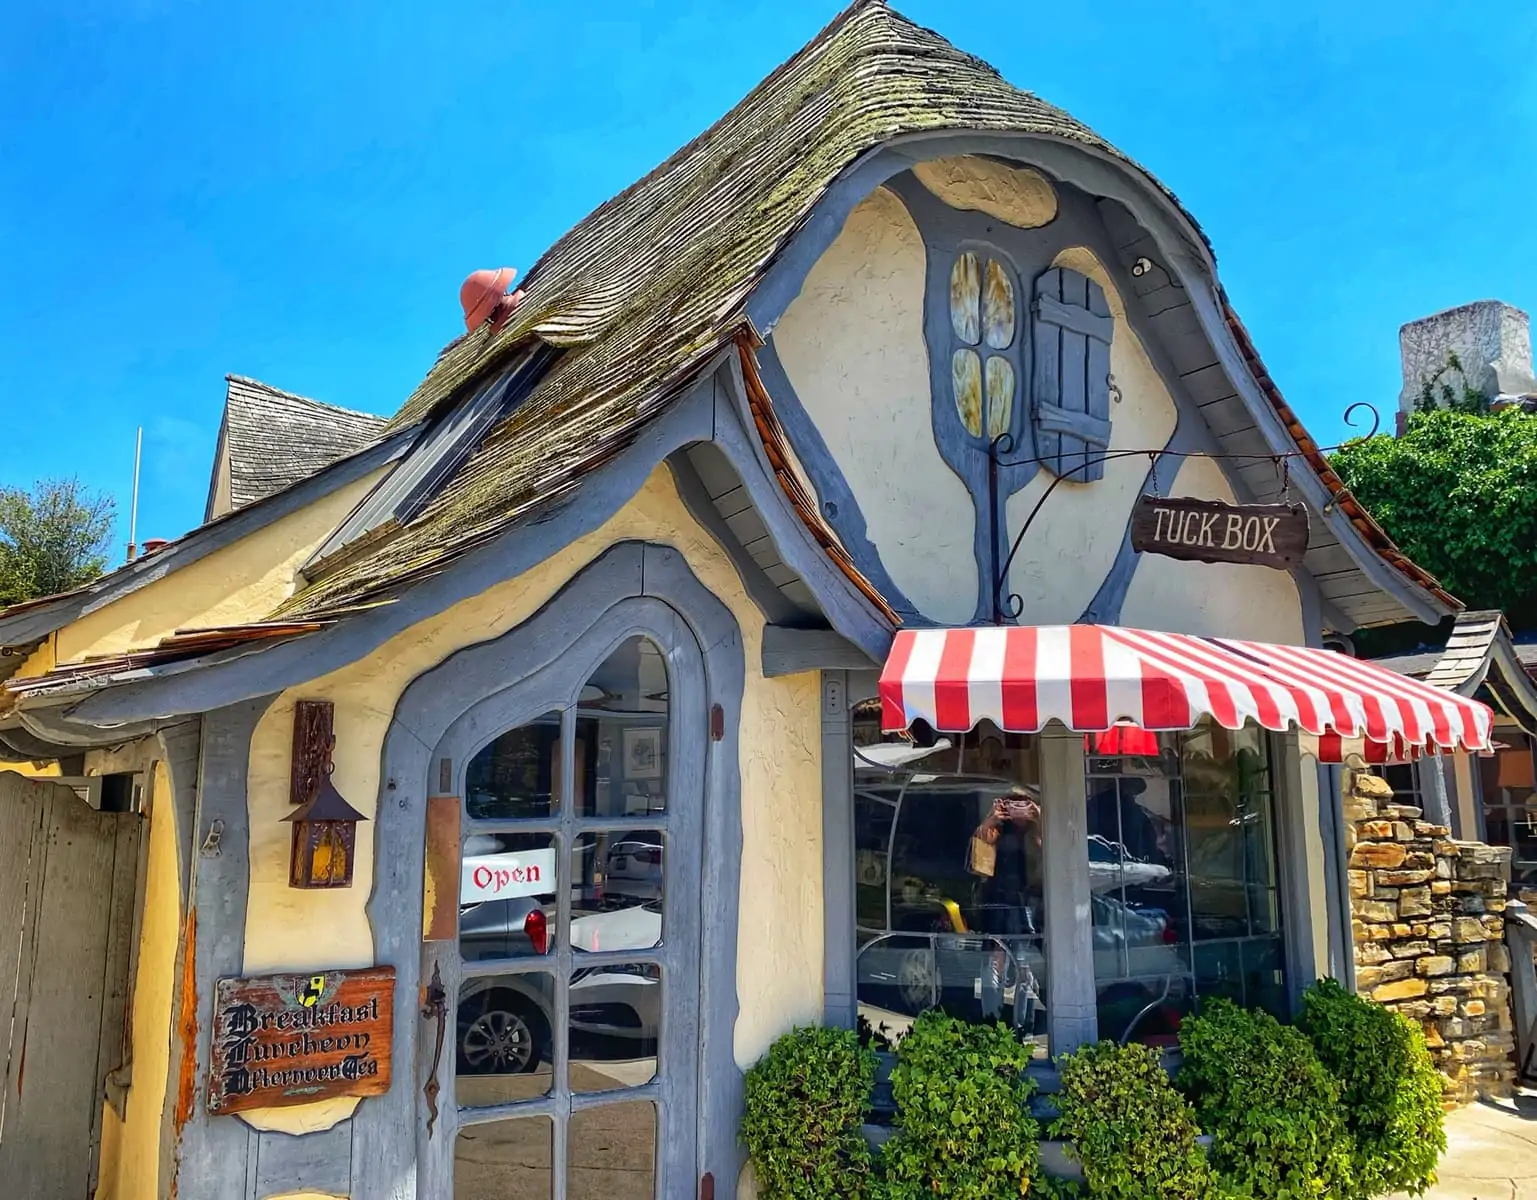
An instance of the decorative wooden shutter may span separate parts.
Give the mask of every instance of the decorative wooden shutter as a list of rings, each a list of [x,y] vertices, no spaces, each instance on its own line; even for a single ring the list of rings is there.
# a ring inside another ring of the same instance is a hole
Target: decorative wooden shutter
[[[1033,308],[1033,404],[1037,452],[1047,469],[1076,481],[1094,481],[1103,477],[1101,457],[1110,443],[1109,395],[1110,349],[1114,324],[1102,288],[1077,271],[1060,268],[1043,273],[1036,281]]]

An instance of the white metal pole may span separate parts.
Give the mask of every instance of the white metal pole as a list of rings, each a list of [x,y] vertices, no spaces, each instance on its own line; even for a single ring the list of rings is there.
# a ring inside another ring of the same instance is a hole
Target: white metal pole
[[[136,532],[142,446],[142,427],[138,427],[137,433],[132,486],[132,496],[130,512],[130,539],[128,547],[128,561],[132,562],[136,554],[137,542]]]

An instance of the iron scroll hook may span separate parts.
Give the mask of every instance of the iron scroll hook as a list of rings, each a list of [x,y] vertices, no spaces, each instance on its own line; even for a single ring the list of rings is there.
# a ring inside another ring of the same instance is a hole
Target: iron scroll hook
[[[1372,423],[1369,432],[1358,436],[1362,439],[1366,439],[1376,436],[1381,426],[1381,416],[1377,408],[1368,401],[1356,401],[1347,407],[1343,414],[1342,419],[1345,424],[1353,429],[1356,425],[1353,415],[1357,409],[1365,408],[1371,415]]]

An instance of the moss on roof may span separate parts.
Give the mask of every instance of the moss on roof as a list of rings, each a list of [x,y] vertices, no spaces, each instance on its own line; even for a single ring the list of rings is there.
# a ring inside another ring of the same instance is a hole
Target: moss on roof
[[[442,493],[392,540],[290,599],[279,616],[314,615],[388,592],[440,568],[530,512],[570,493],[582,475],[621,452],[702,364],[742,328],[748,295],[836,178],[861,156],[900,135],[947,130],[1024,133],[1085,144],[1140,169],[1069,114],[1007,83],[993,68],[891,10],[880,0],[859,0],[714,125],[643,179],[593,212],[556,243],[529,272],[521,305],[501,331],[483,327],[451,344],[392,421],[394,429],[432,415],[481,374],[506,362],[513,350],[534,337],[567,349],[526,402],[490,434]]]

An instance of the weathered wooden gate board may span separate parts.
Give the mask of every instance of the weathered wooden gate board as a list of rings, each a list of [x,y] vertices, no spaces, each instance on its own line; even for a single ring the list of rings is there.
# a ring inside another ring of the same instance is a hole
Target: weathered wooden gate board
[[[0,986],[8,1002],[0,1016],[3,1087],[0,1091],[0,1196],[33,1195],[88,1200],[94,1188],[104,1098],[103,1079],[122,1056],[130,940],[142,819],[135,814],[97,813],[62,785],[28,780],[9,772],[0,775],[0,927],[7,935],[0,953]]]

